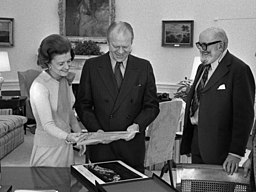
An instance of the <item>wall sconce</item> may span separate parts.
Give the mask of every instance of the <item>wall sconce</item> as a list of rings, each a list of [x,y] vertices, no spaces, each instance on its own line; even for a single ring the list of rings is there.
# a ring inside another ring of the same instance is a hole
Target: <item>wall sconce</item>
[[[7,71],[10,71],[10,64],[8,54],[8,52],[0,52],[0,72],[1,72]],[[2,97],[1,91],[2,89],[2,85],[4,81],[4,77],[2,77],[1,73],[0,74],[0,97]]]

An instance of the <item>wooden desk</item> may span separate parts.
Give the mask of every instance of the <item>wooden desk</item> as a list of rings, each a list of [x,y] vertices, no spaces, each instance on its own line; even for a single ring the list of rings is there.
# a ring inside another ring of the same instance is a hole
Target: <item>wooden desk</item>
[[[40,190],[46,189],[52,189],[56,190],[60,192],[84,192],[89,191],[70,174],[70,168],[63,168],[43,167],[2,167],[2,178],[1,185],[12,185],[12,191],[19,189],[42,189]]]
[[[8,167],[2,167],[2,178],[1,185],[12,185],[12,191],[15,191],[16,189],[20,189],[51,190],[55,190],[59,192],[89,192],[94,190],[86,188],[84,182],[83,184],[73,176],[71,174],[71,169],[66,167]],[[110,188],[116,188],[118,189],[113,191],[123,191],[122,190],[124,185],[130,182],[120,182],[119,185],[114,186],[108,185]],[[155,182],[160,182],[159,186],[164,186],[165,191],[176,191],[174,190],[170,190],[169,185],[162,181],[158,178]],[[133,189],[129,190],[126,189],[125,191],[134,191]],[[141,187],[145,188],[145,185]],[[114,190],[110,190],[108,191],[112,191]]]

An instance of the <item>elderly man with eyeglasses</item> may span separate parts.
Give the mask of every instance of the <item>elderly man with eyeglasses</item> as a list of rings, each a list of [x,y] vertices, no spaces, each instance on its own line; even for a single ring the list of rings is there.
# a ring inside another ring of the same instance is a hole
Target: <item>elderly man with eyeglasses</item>
[[[181,146],[181,154],[192,155],[192,163],[201,164],[211,164],[222,165],[224,170],[230,175],[237,171],[242,156],[244,156],[247,142],[252,127],[254,116],[255,83],[254,78],[249,66],[241,60],[233,55],[227,50],[228,44],[228,39],[226,33],[223,29],[213,27],[207,29],[200,33],[199,40],[196,45],[200,53],[200,58],[202,63],[198,68],[195,79],[192,86],[187,99],[186,105],[183,136]]]

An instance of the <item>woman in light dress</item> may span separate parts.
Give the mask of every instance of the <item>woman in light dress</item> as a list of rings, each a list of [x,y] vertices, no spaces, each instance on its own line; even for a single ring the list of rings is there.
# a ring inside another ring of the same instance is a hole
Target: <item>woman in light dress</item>
[[[38,50],[38,59],[37,64],[44,69],[34,81],[30,89],[30,101],[33,113],[36,120],[37,126],[34,138],[34,142],[30,162],[31,166],[43,166],[64,167],[68,167],[73,164],[73,144],[79,142],[82,138],[81,129],[72,109],[74,101],[74,96],[72,90],[71,83],[74,78],[74,74],[70,73],[69,71],[71,63],[74,58],[74,53],[71,47],[71,44],[67,38],[56,34],[48,35],[42,42]],[[84,153],[85,149],[85,146],[80,146],[80,154]]]

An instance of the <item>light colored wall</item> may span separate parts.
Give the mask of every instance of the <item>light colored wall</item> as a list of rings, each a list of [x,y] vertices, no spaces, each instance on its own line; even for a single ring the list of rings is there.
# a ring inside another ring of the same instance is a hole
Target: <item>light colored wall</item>
[[[161,0],[157,1],[151,0],[116,0],[116,20],[128,21],[133,25],[135,33],[135,38],[133,48],[133,54],[150,60],[153,66],[159,91],[166,90],[175,85],[186,76],[190,76],[192,66],[193,58],[198,55],[197,47],[189,48],[167,48],[161,46],[162,20],[194,20],[194,42],[198,41],[198,34],[204,29],[211,26],[218,26],[222,27],[226,30],[230,40],[229,50],[248,63],[251,67],[254,73],[256,73],[255,61],[256,41],[255,31],[256,31],[256,0],[224,0]],[[14,40],[15,46],[11,48],[0,47],[0,51],[8,51],[10,59],[12,71],[3,73],[6,80],[5,88],[8,89],[13,85],[17,85],[17,72],[31,68],[36,68],[36,53],[39,45],[42,39],[49,34],[54,33],[59,33],[58,4],[58,0],[0,0],[0,17],[12,17],[15,19],[14,28]],[[103,50],[107,49],[105,44]]]
[[[11,65],[11,72],[6,72],[2,73],[5,78],[5,85],[3,89],[16,89],[18,80],[17,71],[23,71],[27,69],[33,68],[37,68],[36,61],[36,55],[39,44],[42,39],[47,35],[51,33],[59,33],[59,29],[58,12],[57,14],[58,6],[58,0],[21,0],[23,1],[15,0],[0,0],[0,17],[9,17],[14,18],[14,47],[7,48],[3,47],[0,47],[0,51],[8,51]]]

